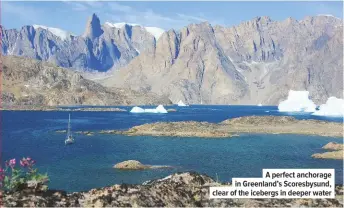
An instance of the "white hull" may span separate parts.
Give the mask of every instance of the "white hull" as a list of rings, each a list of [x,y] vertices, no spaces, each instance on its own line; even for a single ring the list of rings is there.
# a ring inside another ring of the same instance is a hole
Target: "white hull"
[[[75,142],[72,140],[65,140],[65,145],[72,144]]]

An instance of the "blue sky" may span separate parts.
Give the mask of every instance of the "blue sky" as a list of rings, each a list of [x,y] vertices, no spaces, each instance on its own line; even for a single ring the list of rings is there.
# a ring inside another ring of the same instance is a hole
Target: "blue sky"
[[[101,22],[123,22],[136,23],[145,26],[153,26],[162,28],[166,30],[173,28],[179,29],[188,24],[196,22],[208,21],[214,25],[218,24],[228,26],[236,25],[243,21],[249,20],[259,16],[268,16],[274,20],[283,20],[290,17],[300,20],[307,16],[313,16],[321,14],[330,14],[340,18],[343,18],[343,2],[283,2],[182,2],[74,2],[67,1],[51,2],[19,2],[1,1],[1,23],[7,28],[20,28],[24,25],[28,25],[37,24],[60,28],[71,32],[78,35],[83,33],[87,19],[92,13],[96,13],[99,17]]]

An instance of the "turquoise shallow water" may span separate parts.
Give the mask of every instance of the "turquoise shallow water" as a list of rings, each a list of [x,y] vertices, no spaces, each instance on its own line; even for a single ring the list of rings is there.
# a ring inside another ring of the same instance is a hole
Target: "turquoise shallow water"
[[[343,183],[343,166],[342,161],[312,159],[311,155],[318,152],[324,152],[321,147],[331,141],[342,142],[342,139],[335,138],[314,136],[286,135],[242,134],[238,137],[230,139],[182,138],[151,137],[147,136],[128,137],[121,135],[108,135],[96,134],[92,136],[76,135],[76,144],[68,146],[63,145],[65,134],[55,133],[55,130],[65,129],[67,125],[68,112],[2,112],[2,144],[3,148],[2,161],[15,157],[30,156],[37,160],[38,166],[42,172],[48,172],[51,180],[50,188],[78,191],[119,183],[141,183],[147,180],[162,177],[175,172],[186,171],[195,171],[207,174],[222,181],[231,181],[231,177],[261,177],[262,168],[336,168],[336,183]],[[233,117],[248,115],[285,115],[277,111],[275,107],[237,106],[194,106],[186,108],[177,108],[178,112],[164,115],[148,114],[131,114],[127,112],[72,112],[72,126],[74,131],[85,130],[118,129],[125,129],[139,124],[158,121],[170,121],[191,120],[217,122]],[[111,168],[116,163],[129,159],[136,159],[146,164],[159,165],[169,165],[175,167],[172,169],[161,169],[138,171],[122,171]],[[289,114],[300,119],[319,118],[306,114]],[[341,123],[341,119],[321,117],[320,119],[331,120]]]

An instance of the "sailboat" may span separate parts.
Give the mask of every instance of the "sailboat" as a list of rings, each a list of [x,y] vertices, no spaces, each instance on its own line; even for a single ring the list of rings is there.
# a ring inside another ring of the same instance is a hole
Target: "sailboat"
[[[67,136],[65,141],[65,145],[72,144],[74,143],[74,139],[72,135],[71,130],[70,113],[69,115],[68,128],[67,132]]]

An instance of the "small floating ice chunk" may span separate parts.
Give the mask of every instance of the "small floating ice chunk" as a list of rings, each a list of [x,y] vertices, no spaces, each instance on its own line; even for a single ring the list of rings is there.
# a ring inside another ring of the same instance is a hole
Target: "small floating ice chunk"
[[[177,104],[177,105],[182,107],[185,106],[189,106],[185,104],[184,104],[182,100],[180,100]]]
[[[316,111],[311,115],[324,116],[329,116],[342,117],[344,114],[344,100],[334,97],[330,97],[325,104],[323,104],[318,108],[320,109]]]
[[[153,109],[144,109],[136,106],[132,108],[133,109],[129,112],[134,113],[168,113],[166,109],[165,109],[163,105],[159,105],[157,108]]]
[[[130,112],[133,113],[143,113],[146,111],[144,109],[136,106],[135,107],[134,106]]]
[[[278,106],[279,111],[282,112],[315,112],[316,110],[316,106],[313,101],[309,99],[309,92],[307,91],[296,91],[290,90],[289,93],[287,100],[280,102],[280,104]]]
[[[262,106],[262,104],[260,103],[256,106]]]

